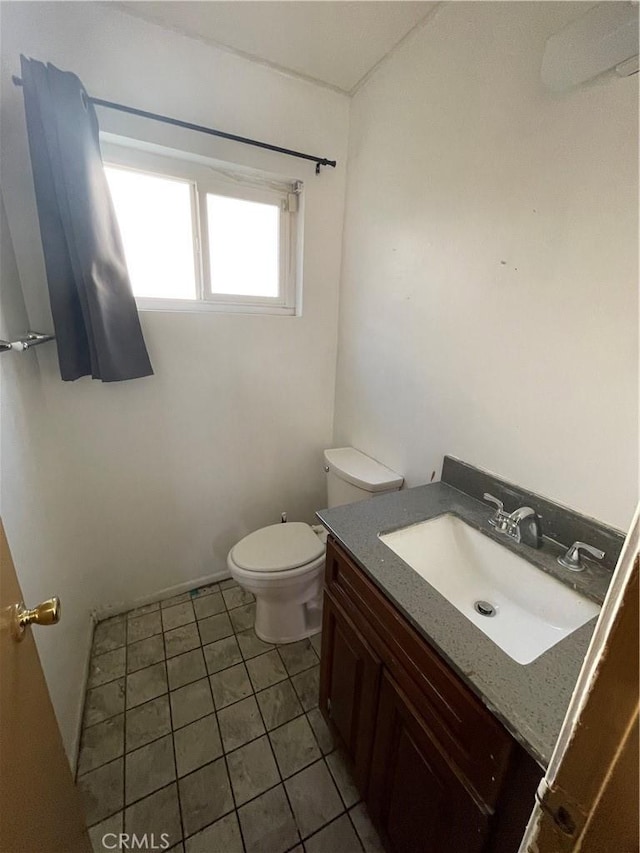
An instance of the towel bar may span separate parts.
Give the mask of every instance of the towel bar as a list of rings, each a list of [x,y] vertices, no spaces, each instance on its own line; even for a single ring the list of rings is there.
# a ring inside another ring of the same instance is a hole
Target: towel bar
[[[29,331],[16,341],[10,341],[0,340],[0,352],[13,351],[24,351],[38,345],[55,339],[56,335]]]

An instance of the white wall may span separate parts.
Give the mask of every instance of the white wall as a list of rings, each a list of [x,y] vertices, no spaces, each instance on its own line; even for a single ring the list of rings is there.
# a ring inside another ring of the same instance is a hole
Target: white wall
[[[3,407],[2,512],[25,595],[33,602],[55,592],[62,598],[64,618],[54,631],[37,633],[39,649],[68,751],[73,752],[82,686],[83,632],[91,608],[135,600],[182,582],[225,571],[226,552],[237,539],[256,527],[279,520],[282,509],[293,519],[309,520],[325,500],[321,453],[332,437],[338,290],[349,102],[345,96],[278,73],[94,3],[2,3],[2,191],[27,308],[4,333],[14,336],[28,325],[45,331],[51,327],[25,132],[21,92],[10,84],[10,74],[19,72],[20,52],[76,72],[93,95],[337,159],[339,168],[314,176],[314,165],[105,111],[100,116],[102,128],[305,180],[304,304],[302,317],[143,313],[142,324],[156,376],[126,383],[102,384],[85,378],[71,384],[60,381],[54,347],[49,345],[22,356],[8,356]],[[17,292],[15,275],[2,286]]]
[[[447,452],[622,528],[629,524],[637,497],[638,453],[638,205],[638,77],[602,81],[561,96],[545,93],[538,79],[545,38],[576,10],[576,3],[448,3],[371,78],[352,103],[341,300],[335,431],[336,444],[354,444],[406,476],[409,486],[429,481]]]

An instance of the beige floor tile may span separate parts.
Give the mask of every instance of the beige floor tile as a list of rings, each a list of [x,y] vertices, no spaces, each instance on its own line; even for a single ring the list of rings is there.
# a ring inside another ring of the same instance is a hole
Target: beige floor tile
[[[176,844],[180,842],[182,835],[178,797],[177,785],[174,782],[128,807],[125,812],[125,832],[131,835],[135,834],[140,840],[146,834],[149,845],[152,833],[158,849],[163,842],[161,838],[164,832],[167,836],[167,842],[174,848]],[[121,853],[125,852],[120,848]]]
[[[198,621],[198,628],[203,645],[211,643],[233,634],[233,629],[227,613],[221,613]]]
[[[234,665],[242,660],[240,650],[235,636],[230,636],[206,645],[203,648],[208,673],[213,674]]]
[[[130,643],[136,642],[156,634],[161,633],[162,627],[160,616],[160,612],[156,611],[127,620],[127,642]]]
[[[185,853],[225,853],[244,853],[244,849],[238,823],[238,819],[235,813],[229,814],[187,839],[185,843]]]
[[[202,650],[199,648],[186,653],[170,658],[167,662],[167,670],[169,689],[173,690],[200,679],[207,675],[204,658]]]
[[[255,621],[255,603],[236,608],[229,611],[229,615],[231,619],[234,630],[238,633],[253,628]]]
[[[294,818],[282,785],[281,784],[240,808],[238,812],[247,853],[283,853],[291,848],[300,839]],[[339,853],[336,851],[326,851],[326,853]]]
[[[165,650],[167,659],[199,647],[201,643],[199,632],[195,623],[190,623],[185,625],[164,633]]]
[[[126,707],[130,708],[148,701],[168,691],[165,662],[161,662],[152,666],[127,675],[126,686]]]
[[[119,678],[125,674],[125,665],[126,653],[125,646],[112,651],[96,656],[91,659],[88,685],[91,688],[96,687]]]
[[[267,730],[270,730],[286,723],[303,713],[302,707],[289,679],[274,685],[256,694],[256,696]]]
[[[171,732],[171,721],[168,695],[165,694],[157,698],[128,710],[126,714],[126,751],[131,751],[138,748]]]
[[[257,691],[265,689],[270,686],[287,678],[287,673],[277,650],[273,650],[257,657],[247,660],[246,664],[253,687]]]
[[[179,780],[179,791],[185,835],[189,836],[221,817],[233,809],[233,799],[229,780],[226,768],[225,760],[222,758],[201,768]]]
[[[252,658],[267,652],[275,648],[273,644],[268,644],[258,638],[253,628],[237,633],[237,639],[240,646],[241,652],[244,659]]]
[[[346,807],[349,808],[358,802],[361,798],[346,762],[340,751],[337,750],[326,756],[326,761],[332,776]]]
[[[125,678],[120,678],[87,691],[85,702],[84,717],[84,725],[89,726],[116,715],[124,711],[125,691]]]
[[[269,736],[273,747],[279,769],[283,779],[292,775],[321,758],[321,753],[311,728],[305,716],[303,715],[270,732]]]
[[[82,795],[87,823],[89,827],[123,808],[123,779],[124,765],[123,758],[114,761],[88,773],[78,778],[77,785]]]
[[[228,754],[227,759],[228,768],[235,800],[238,807],[279,783],[280,779],[268,738],[264,736]]]
[[[84,729],[78,763],[78,775],[83,774],[119,757],[124,753],[124,713]]]
[[[126,645],[126,621],[123,617],[117,616],[100,622],[95,626],[93,638],[93,646],[92,651],[94,655],[102,654],[120,647]]]
[[[167,735],[139,749],[127,754],[125,758],[125,779],[126,785],[125,796],[127,805],[165,786],[175,779],[175,766],[172,735]]]
[[[209,681],[205,678],[180,688],[170,693],[170,698],[173,727],[177,729],[213,712],[214,708]]]
[[[345,814],[322,829],[316,834],[305,840],[305,847],[306,853],[354,853],[361,853],[360,844],[349,817]]]
[[[231,667],[210,676],[211,685],[216,709],[219,710],[252,694],[253,690],[244,662]]]
[[[175,752],[178,777],[183,776],[212,761],[222,755],[222,747],[218,724],[215,714],[210,714],[180,729],[174,733]]]
[[[239,586],[224,590],[222,593],[227,609],[229,610],[246,605],[251,604],[255,601],[255,597],[251,593]]]
[[[185,602],[162,609],[161,613],[163,630],[167,631],[195,621],[195,615],[193,605],[189,600]]]
[[[130,644],[127,649],[127,672],[131,673],[140,669],[150,666],[163,660],[165,655],[163,638],[161,633],[146,639]]]
[[[320,632],[311,637],[310,640],[312,646],[318,657],[320,658],[321,654],[322,633]]]
[[[306,639],[299,642],[279,646],[278,650],[287,671],[290,676],[297,674],[318,664],[318,658],[309,640]]]
[[[325,824],[344,811],[344,807],[324,761],[320,760],[284,782],[285,786],[299,828],[303,838],[315,832]]]
[[[241,746],[265,733],[263,722],[254,696],[227,707],[218,712],[218,720],[225,753]]]
[[[377,832],[370,819],[365,806],[362,802],[350,809],[349,814],[366,853],[385,853],[384,849]]]
[[[318,706],[319,702],[319,665],[292,677],[291,681],[303,707],[307,711]]]
[[[123,830],[123,821],[124,813],[121,811],[100,822],[89,829],[89,836],[94,853],[107,853],[114,841],[113,835],[118,836]]]
[[[203,619],[213,615],[225,612],[225,605],[221,592],[216,592],[209,595],[194,600],[193,605],[197,619]]]
[[[336,742],[326,722],[325,721],[319,708],[312,708],[306,715],[313,730],[317,741],[323,754],[330,754],[336,747]]]

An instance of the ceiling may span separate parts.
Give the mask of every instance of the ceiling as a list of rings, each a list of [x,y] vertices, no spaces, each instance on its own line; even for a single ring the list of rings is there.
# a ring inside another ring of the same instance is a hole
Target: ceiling
[[[406,0],[359,0],[355,2],[328,0],[308,0],[302,3],[291,0],[247,0],[232,2],[213,0],[194,2],[190,0],[138,0],[134,2],[109,3],[125,12],[220,47],[231,49],[248,57],[346,92],[351,93],[372,68],[412,29],[423,20],[437,3]]]

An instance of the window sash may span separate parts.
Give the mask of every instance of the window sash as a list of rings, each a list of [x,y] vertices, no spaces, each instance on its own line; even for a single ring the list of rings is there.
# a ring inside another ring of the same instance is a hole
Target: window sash
[[[194,261],[196,284],[196,298],[135,297],[139,308],[164,311],[216,310],[234,313],[249,309],[271,313],[294,314],[296,309],[296,251],[297,221],[296,212],[289,212],[289,195],[300,191],[298,182],[262,181],[252,173],[215,168],[205,163],[172,157],[132,147],[102,142],[104,165],[155,175],[162,178],[190,183]],[[279,211],[278,296],[222,294],[212,291],[208,238],[207,194],[277,205]]]

